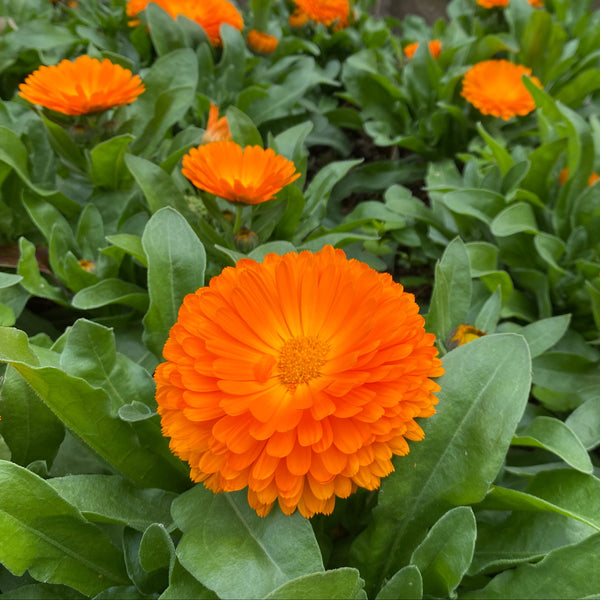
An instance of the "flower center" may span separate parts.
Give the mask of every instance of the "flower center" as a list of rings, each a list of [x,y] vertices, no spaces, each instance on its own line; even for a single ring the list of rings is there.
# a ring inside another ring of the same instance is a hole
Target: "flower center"
[[[292,392],[300,383],[307,383],[321,375],[320,369],[326,363],[326,356],[329,349],[328,345],[323,342],[316,337],[292,338],[285,342],[280,350],[279,359],[277,366],[280,381]]]

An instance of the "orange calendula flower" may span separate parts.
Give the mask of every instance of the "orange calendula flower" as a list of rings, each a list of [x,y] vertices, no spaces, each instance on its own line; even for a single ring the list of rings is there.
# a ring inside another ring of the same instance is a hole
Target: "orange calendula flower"
[[[485,8],[504,7],[508,6],[510,0],[477,0],[477,4]],[[544,4],[543,0],[528,0],[531,5],[536,8],[543,8]]]
[[[198,188],[231,201],[247,204],[259,204],[272,199],[282,188],[300,177],[300,173],[296,173],[294,163],[277,154],[271,148],[265,149],[258,146],[248,146],[243,148],[233,141],[219,141],[195,148],[183,157],[182,173]]]
[[[569,168],[565,167],[559,174],[559,182],[562,186],[568,181],[569,177]],[[588,186],[590,186],[597,182],[600,178],[600,175],[594,172],[588,177]]]
[[[350,6],[348,0],[294,0],[299,10],[306,14],[308,18],[316,22],[329,26],[334,25],[338,27],[344,27],[348,25],[350,14]]]
[[[482,113],[491,115],[507,120],[516,115],[526,115],[535,109],[535,101],[521,80],[523,74],[531,75],[531,69],[521,65],[517,65],[506,60],[489,60],[478,63],[469,69],[463,79],[462,96]],[[541,82],[535,77],[531,76],[532,82],[541,88]]]
[[[486,335],[486,333],[472,326],[463,324],[461,325],[450,333],[448,346],[450,350],[458,346],[460,346]]]
[[[220,26],[225,23],[241,31],[244,25],[242,15],[234,5],[227,0],[129,0],[127,11],[128,16],[136,17],[151,1],[161,7],[175,20],[180,14],[198,23],[204,30],[214,46],[220,46],[222,42],[220,35]]]
[[[277,47],[279,42],[278,38],[272,35],[254,29],[249,32],[247,37],[248,45],[256,52],[267,54],[273,53]]]
[[[107,59],[100,61],[84,54],[73,61],[65,60],[54,66],[42,66],[27,77],[24,83],[19,86],[20,96],[30,102],[67,115],[79,115],[97,112],[134,102],[145,89],[141,79],[138,75],[132,75],[131,71],[111,62]]]
[[[303,26],[309,21],[309,16],[305,12],[300,9],[296,9],[289,17],[288,22],[291,28],[298,28]]]
[[[428,42],[428,47],[431,54],[433,58],[437,58],[441,52],[441,42],[436,39]],[[419,46],[419,42],[415,42],[404,47],[403,52],[408,59],[412,59],[416,51]]]
[[[277,501],[286,515],[298,509],[305,517],[333,511],[336,496],[344,499],[359,486],[372,490],[379,487],[381,478],[393,471],[391,456],[408,454],[407,440],[422,440],[424,433],[414,419],[434,415],[439,385],[430,378],[444,374],[432,334],[427,334],[415,299],[387,274],[380,274],[361,262],[347,259],[343,252],[327,246],[322,251],[267,255],[262,264],[245,258],[210,281],[210,285],[186,296],[164,348],[165,361],[156,369],[156,397],[164,435],[170,437],[170,449],[191,466],[191,478],[217,493],[248,488],[248,503],[263,517]]]
[[[231,140],[232,138],[227,119],[225,116],[219,118],[219,109],[215,104],[211,103],[209,113],[206,129],[201,141],[204,144],[218,141]]]

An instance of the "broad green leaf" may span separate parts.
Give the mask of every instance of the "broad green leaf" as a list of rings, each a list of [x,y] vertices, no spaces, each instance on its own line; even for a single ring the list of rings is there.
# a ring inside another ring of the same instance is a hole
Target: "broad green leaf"
[[[600,444],[600,397],[595,397],[586,401],[570,414],[565,423],[577,436],[583,445],[587,450],[591,450]]]
[[[176,494],[160,489],[144,489],[135,485],[129,480],[117,475],[86,474],[51,478],[48,482],[62,498],[80,510],[84,517],[93,522],[115,523],[143,531],[152,524],[159,523],[171,525],[170,506]]]
[[[399,599],[408,600],[421,600],[423,596],[423,583],[421,575],[418,568],[414,565],[410,564],[397,571],[385,584],[376,596],[376,600],[395,600]]]
[[[55,366],[42,366],[30,347],[25,333],[12,328],[0,328],[0,361],[10,363],[62,422],[79,438],[110,465],[142,486],[179,490],[185,489],[188,485],[187,468],[169,452],[166,440],[161,436],[158,424],[145,421],[132,425],[118,418],[104,389],[94,387],[81,378],[69,375]]]
[[[62,600],[85,600],[86,596],[69,587],[61,585],[45,584],[37,583],[39,584],[26,584],[8,591],[3,591],[2,596],[3,600],[55,600],[59,598]]]
[[[104,532],[84,519],[78,510],[60,497],[47,482],[24,468],[5,461],[0,461],[0,537],[3,541],[0,547],[0,562],[16,575],[21,575],[27,570],[37,580],[44,583],[65,584],[91,597],[112,586],[126,583],[127,579],[121,554]]]
[[[139,554],[140,564],[145,571],[150,572],[163,567],[169,567],[171,563],[175,558],[175,547],[172,539],[163,523],[152,523],[145,529],[140,543]]]
[[[13,367],[8,367],[2,380],[0,390],[0,414],[3,418],[0,422],[0,430],[11,452],[13,462],[25,466],[37,460],[45,460],[50,467],[64,436],[64,426],[40,399]]]
[[[162,355],[162,350],[170,329],[176,321],[179,309],[185,296],[203,286],[206,261],[206,255],[204,247],[185,219],[177,212],[170,208],[164,208],[154,214],[147,224],[142,237],[142,243],[148,262],[148,289],[150,297],[150,305],[143,321],[145,329],[144,339],[148,348],[158,356]]]
[[[214,494],[200,484],[177,498],[172,505],[173,518],[183,535],[177,549],[177,556],[182,565],[203,584],[223,598],[262,598],[288,581],[305,575],[323,571],[321,554],[309,522],[298,514],[286,516],[275,508],[266,518],[261,518],[249,507],[245,492]],[[207,554],[206,548],[212,549]]]
[[[263,146],[262,138],[258,130],[250,118],[243,112],[236,107],[232,105],[227,110],[226,116],[233,140],[241,146]]]
[[[143,193],[148,203],[151,212],[155,213],[162,208],[171,206],[181,212],[187,211],[187,207],[182,193],[177,187],[172,177],[168,174],[160,167],[148,160],[128,153],[125,157],[125,162],[130,171]]]
[[[265,596],[265,600],[344,600],[367,599],[363,589],[364,583],[356,569],[348,568],[340,568],[334,570],[302,576],[285,583]]]
[[[142,245],[141,238],[132,234],[116,234],[111,236],[107,236],[106,239],[111,244],[120,248],[135,258],[146,267],[147,265],[146,256]]]
[[[572,467],[584,473],[591,473],[593,469],[589,455],[580,441],[570,428],[563,422],[556,418],[544,416],[538,416],[528,425],[524,429],[520,429],[513,438],[512,444],[520,446],[533,447],[539,447],[554,453]]]
[[[165,55],[174,50],[185,47],[185,38],[176,20],[171,17],[163,8],[156,4],[152,3],[145,9],[145,14],[148,25],[149,32],[154,46],[159,56]]]
[[[518,330],[519,334],[524,336],[528,343],[532,359],[539,356],[552,347],[560,340],[568,328],[570,321],[570,315],[567,314],[545,319],[541,319]]]
[[[505,176],[513,165],[514,161],[507,150],[485,130],[481,123],[477,123],[477,130],[483,138],[490,149],[491,150],[503,176]]]
[[[499,574],[483,589],[467,592],[459,596],[460,600],[478,600],[516,598],[543,598],[560,600],[590,597],[597,598],[600,590],[600,569],[598,569],[598,556],[600,556],[600,534],[596,534],[576,544],[557,549],[551,552],[539,563],[522,565]]]
[[[126,166],[124,162],[124,158],[129,146],[134,138],[130,133],[125,135],[117,136],[98,144],[90,151],[91,167],[90,177],[92,181],[96,186],[112,190],[117,190],[125,178],[128,174]]]
[[[457,348],[444,357],[445,374],[440,380],[439,404],[436,415],[420,423],[425,433],[425,440],[411,445],[409,456],[395,459],[396,470],[383,481],[373,521],[354,543],[351,552],[352,561],[367,579],[368,593],[373,594],[380,588],[381,582],[407,563],[412,553],[431,525],[452,507],[472,504],[482,500],[502,465],[515,430],[527,403],[531,378],[528,346],[522,337],[512,334],[496,334],[483,337]]]
[[[23,279],[22,276],[14,274],[1,272],[0,275],[0,288],[10,287],[19,283]]]
[[[493,219],[507,206],[504,197],[498,193],[482,189],[460,189],[462,190],[452,191],[444,195],[443,200],[444,204],[452,211],[458,214],[470,216],[474,217],[489,225],[491,225]]]
[[[494,333],[499,320],[502,301],[501,288],[499,285],[491,296],[486,301],[481,308],[473,325],[478,329],[487,333]]]
[[[534,477],[525,492],[494,486],[480,506],[482,509],[505,510],[523,510],[549,512],[553,512],[576,519],[600,532],[600,480],[595,476],[567,469],[560,469],[555,471],[542,471]]]
[[[82,289],[73,297],[72,302],[73,307],[84,310],[89,310],[115,304],[122,304],[143,312],[148,305],[148,294],[144,289],[132,283],[116,278],[102,279],[95,285]]]
[[[176,559],[170,574],[169,581],[169,585],[163,593],[159,597],[160,600],[218,600],[218,596],[212,591],[205,587],[186,570],[181,565]]]
[[[490,225],[491,230],[494,235],[500,237],[504,237],[523,232],[530,233],[538,233],[538,228],[533,210],[530,204],[523,202],[518,202],[512,204],[500,212],[492,221]]]
[[[469,259],[465,246],[459,238],[455,238],[447,247],[435,270],[435,282],[427,322],[427,329],[434,333],[439,340],[443,342],[453,329],[464,323],[470,306],[472,286]]]
[[[410,562],[418,568],[422,576],[423,582],[423,591],[425,595],[445,598],[452,597],[463,576],[466,572],[472,560],[475,545],[476,533],[476,524],[474,515],[470,507],[457,507],[444,514],[432,527],[425,538],[413,553]]]

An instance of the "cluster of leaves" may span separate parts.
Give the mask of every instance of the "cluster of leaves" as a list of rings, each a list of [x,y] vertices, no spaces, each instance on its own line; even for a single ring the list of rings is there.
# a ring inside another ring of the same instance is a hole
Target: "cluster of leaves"
[[[128,25],[125,0],[53,1],[0,0],[0,363],[0,539],[0,592],[10,598],[563,598],[597,597],[600,592],[600,484],[596,449],[600,443],[600,236],[600,184],[588,186],[589,175],[599,170],[600,17],[587,0],[547,0],[545,9],[534,9],[527,0],[512,0],[506,9],[483,10],[472,0],[452,0],[447,17],[430,28],[418,19],[377,19],[369,15],[372,1],[354,2],[355,21],[344,30],[312,24],[294,30],[288,23],[294,2],[254,0],[243,11],[247,25],[263,20],[281,41],[272,56],[257,55],[247,48],[245,33],[222,25],[222,48],[213,48],[200,25],[149,4],[138,27]],[[307,520],[275,511],[261,519],[248,507],[244,492],[216,495],[190,483],[186,466],[170,454],[156,411],[152,376],[183,297],[244,256],[260,260],[268,253],[319,249],[328,244],[343,247],[347,255],[389,272],[417,294],[445,361],[437,415],[422,423],[426,438],[400,459],[378,492],[360,491],[336,505],[335,513]],[[266,145],[294,162],[302,176],[269,203],[245,207],[241,216],[251,235],[235,236],[227,201],[198,193],[179,171],[182,156],[201,141],[211,102],[225,111],[234,141],[242,145]],[[18,84],[38,66],[85,54],[119,63],[142,76],[146,90],[135,103],[99,114],[73,118],[34,108],[17,96]],[[477,61],[504,56],[532,68],[545,90],[527,83],[537,105],[536,112],[506,122],[482,116],[460,96],[461,75]],[[488,335],[456,349],[450,339],[455,328],[468,323]],[[412,61],[402,56],[402,45],[422,41]],[[435,60],[424,42],[440,38],[443,52]],[[562,168],[570,169],[565,184],[558,183]]]

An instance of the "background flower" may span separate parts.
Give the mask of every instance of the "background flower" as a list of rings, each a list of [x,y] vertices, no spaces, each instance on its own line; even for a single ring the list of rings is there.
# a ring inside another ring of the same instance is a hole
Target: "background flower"
[[[441,42],[436,39],[428,42],[429,51],[434,58],[437,58],[441,52]],[[419,42],[415,42],[404,47],[403,51],[406,57],[410,59],[413,57],[416,51],[419,46]]]
[[[324,24],[328,26],[335,24],[341,27],[347,26],[350,14],[350,8],[348,0],[295,0],[297,7],[313,21]]]
[[[191,477],[215,492],[239,490],[248,486],[248,502],[261,515],[267,514],[276,500],[287,515],[298,509],[305,516],[333,511],[336,496],[345,498],[358,486],[374,490],[393,469],[392,454],[404,455],[410,450],[405,439],[420,440],[424,434],[414,419],[433,415],[438,385],[429,378],[443,374],[432,334],[426,334],[416,301],[386,274],[381,274],[329,246],[316,253],[269,254],[262,264],[245,258],[210,281],[210,285],[186,296],[164,349],[165,362],[156,371],[158,409],[173,452],[191,464]]]
[[[226,115],[219,118],[219,108],[213,103],[211,103],[205,132],[202,137],[202,143],[208,143],[226,140],[231,140],[231,134]]]
[[[220,141],[195,148],[183,157],[183,165],[182,172],[196,187],[231,201],[247,204],[257,204],[270,200],[285,186],[297,179],[301,175],[295,172],[294,163],[277,154],[271,149],[263,149],[258,146],[249,146],[243,149],[233,141]]]
[[[72,61],[64,60],[54,66],[42,66],[26,78],[25,82],[19,86],[20,96],[30,102],[64,114],[77,115],[92,113],[133,102],[145,89],[141,79],[138,75],[132,75],[131,71],[111,62],[107,59],[100,61],[85,55]]]
[[[464,76],[461,95],[481,112],[507,120],[516,115],[526,115],[535,109],[535,103],[533,98],[521,80],[523,74],[531,75],[531,69],[521,65],[517,65],[506,60],[487,60],[479,63],[470,68]],[[536,77],[531,76],[532,82],[539,87],[543,87]]]
[[[254,29],[249,32],[247,37],[248,45],[255,51],[261,53],[270,54],[276,50],[279,40],[274,36]]]

